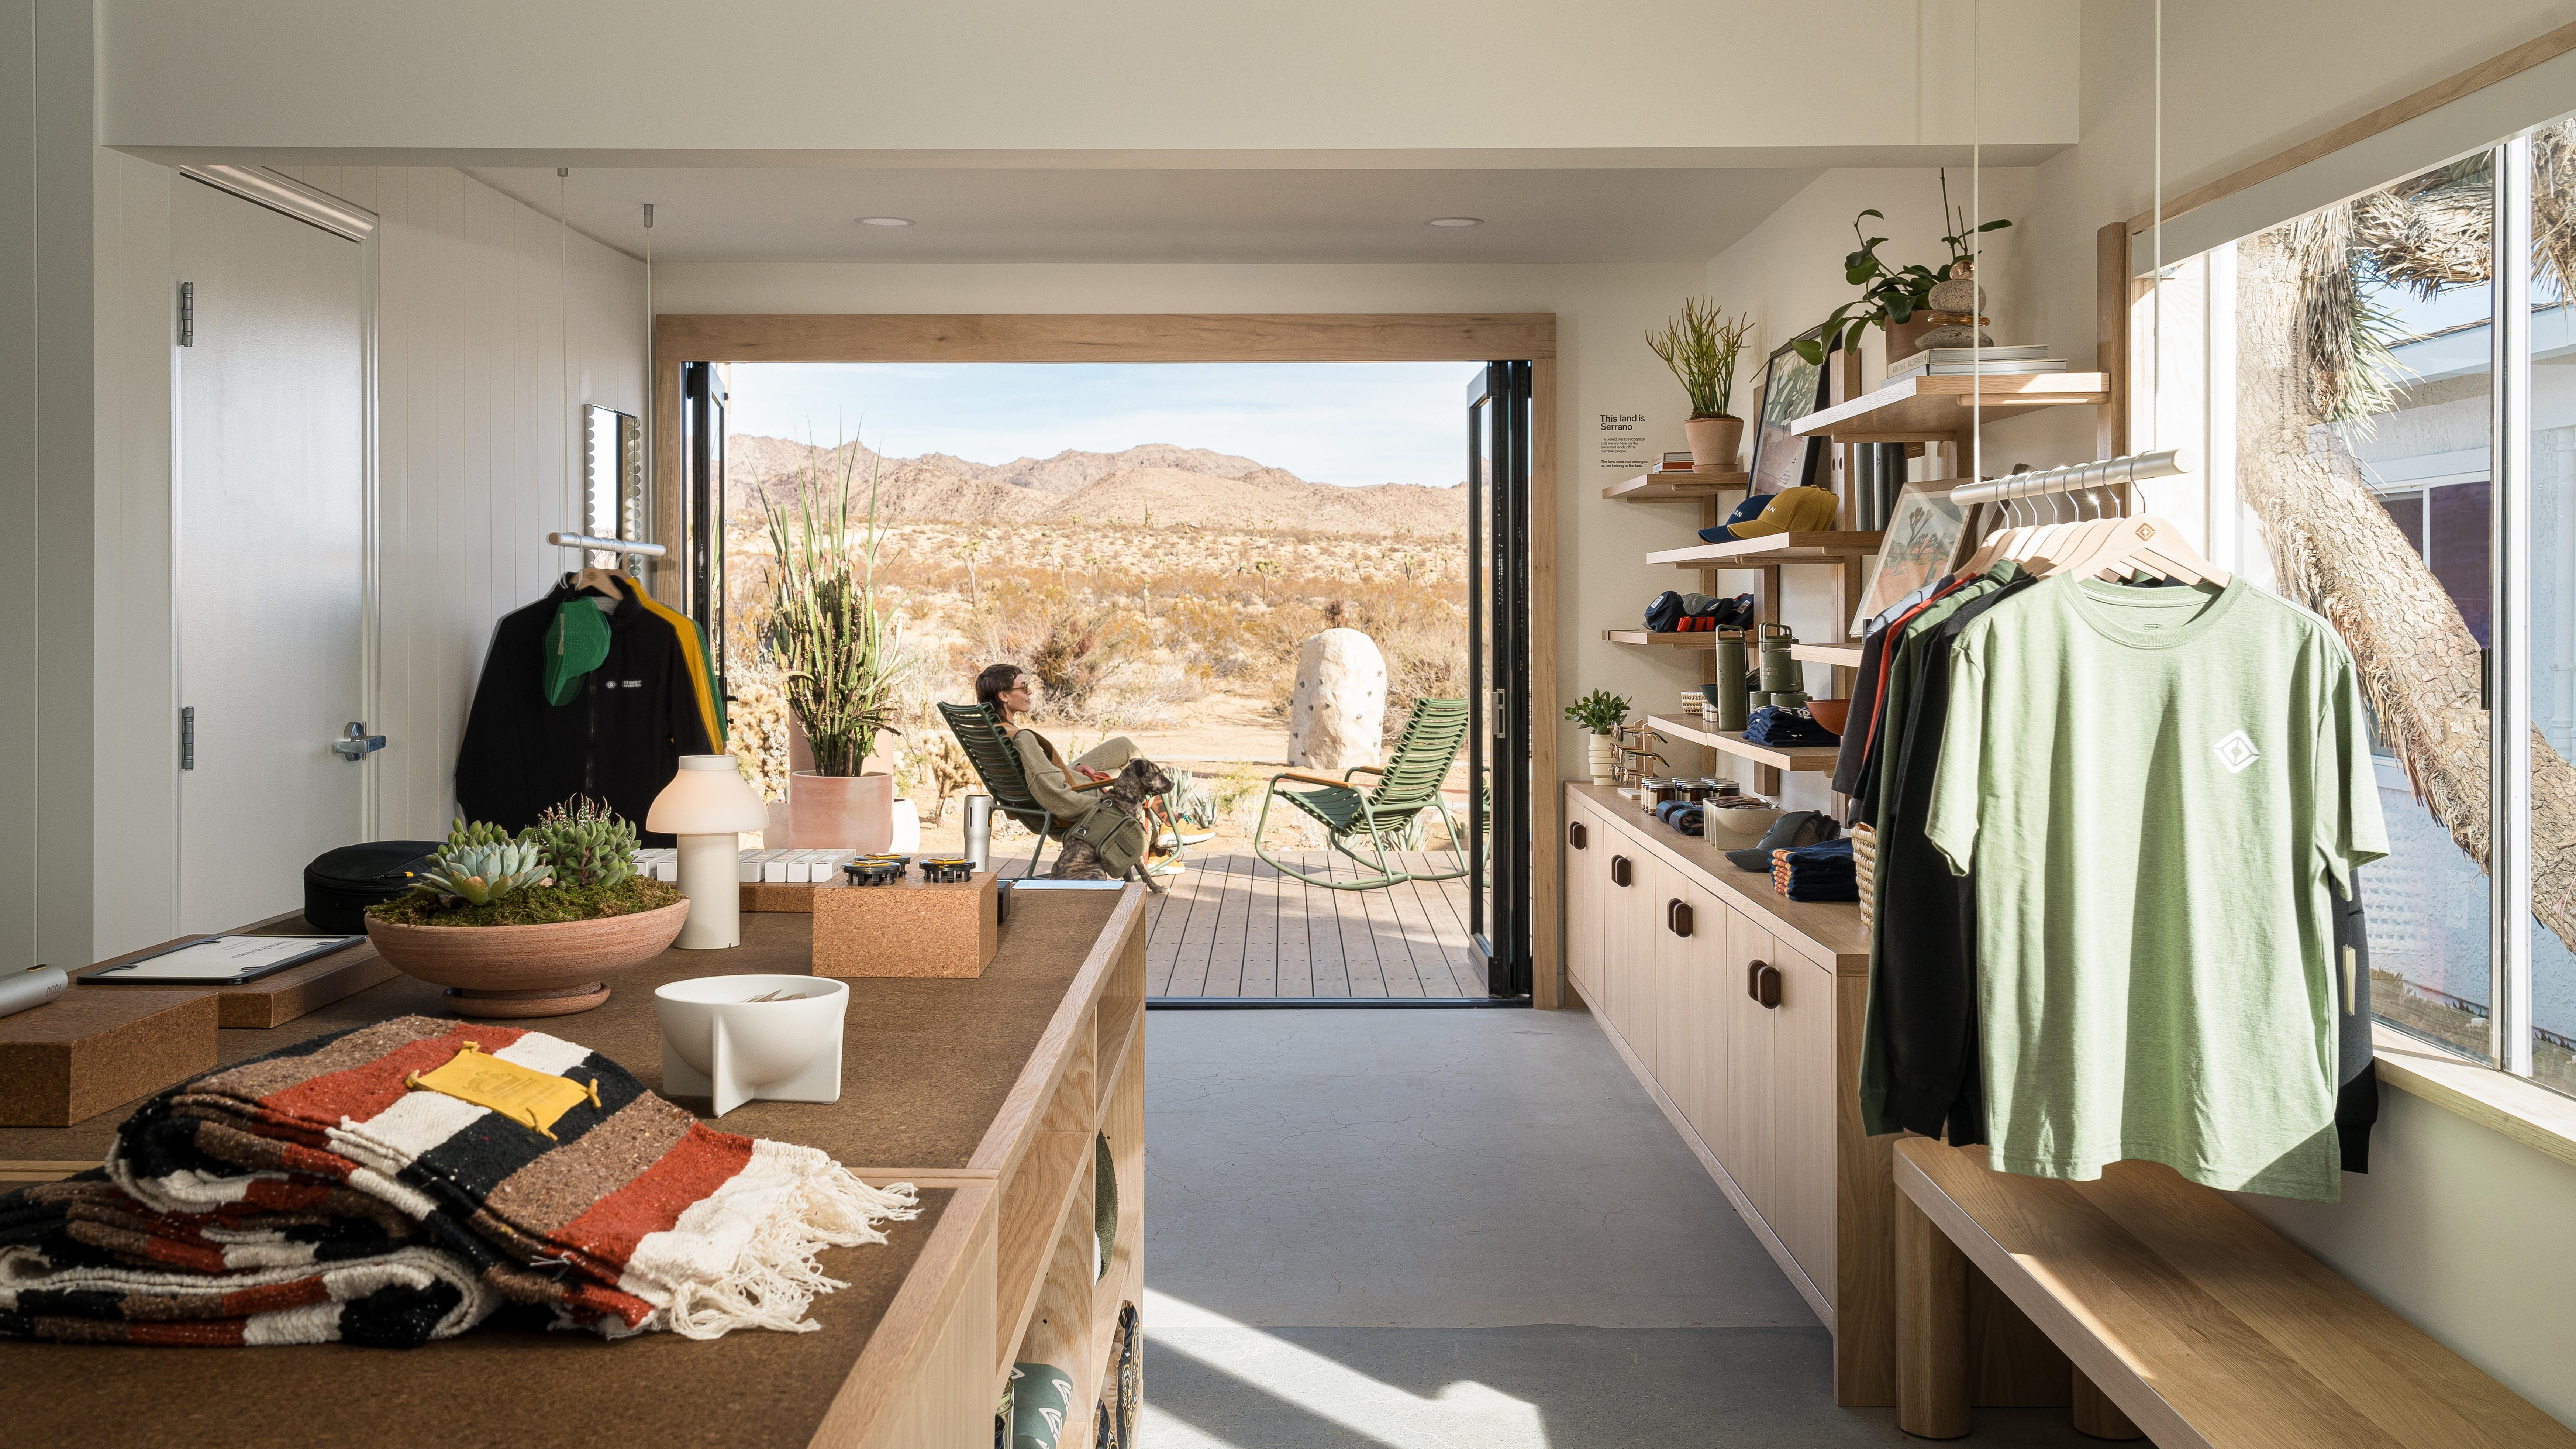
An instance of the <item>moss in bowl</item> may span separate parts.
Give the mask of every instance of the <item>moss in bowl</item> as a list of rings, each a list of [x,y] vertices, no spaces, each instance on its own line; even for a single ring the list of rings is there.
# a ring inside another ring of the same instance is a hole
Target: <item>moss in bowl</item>
[[[494,825],[459,821],[410,896],[369,908],[366,933],[386,960],[407,975],[447,987],[448,1005],[464,1015],[501,1017],[550,1016],[587,1010],[608,1000],[606,976],[646,962],[670,947],[688,913],[688,900],[675,888],[634,874],[634,826],[582,798],[545,811],[538,824],[513,839]]]

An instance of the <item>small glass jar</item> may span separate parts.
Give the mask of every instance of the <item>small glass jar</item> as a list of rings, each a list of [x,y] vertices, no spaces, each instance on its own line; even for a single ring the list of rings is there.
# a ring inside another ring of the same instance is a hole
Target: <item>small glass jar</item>
[[[1696,798],[1704,800],[1732,797],[1741,793],[1741,784],[1731,778],[1715,777],[1703,777],[1699,783],[1704,793]]]
[[[1649,811],[1667,802],[1684,798],[1682,781],[1675,777],[1650,777],[1642,782],[1643,797],[1641,802]]]

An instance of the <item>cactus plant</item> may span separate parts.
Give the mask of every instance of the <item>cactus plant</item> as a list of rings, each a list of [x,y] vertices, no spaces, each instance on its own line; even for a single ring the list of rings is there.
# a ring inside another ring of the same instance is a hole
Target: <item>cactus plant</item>
[[[547,871],[541,848],[531,842],[510,842],[505,837],[496,843],[478,840],[478,832],[496,832],[498,828],[479,823],[470,830],[460,821],[449,842],[431,857],[431,865],[414,889],[438,896],[442,904],[453,905],[460,901],[481,907],[539,881]]]
[[[633,858],[639,841],[635,827],[604,804],[578,795],[542,812],[538,824],[521,833],[520,841],[542,848],[553,873],[555,887],[611,888],[635,877]]]

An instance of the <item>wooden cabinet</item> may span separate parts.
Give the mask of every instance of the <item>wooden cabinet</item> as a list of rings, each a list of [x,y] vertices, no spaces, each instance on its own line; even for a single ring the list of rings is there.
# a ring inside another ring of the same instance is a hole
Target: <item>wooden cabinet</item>
[[[1606,880],[1607,841],[1597,813],[1587,801],[1570,801],[1567,812],[1565,863],[1566,885],[1566,958],[1568,975],[1592,1010],[1606,1013],[1607,1002],[1599,979],[1603,946],[1602,895]]]
[[[1858,1027],[1866,999],[1867,941],[1854,904],[1792,903],[1771,892],[1767,875],[1734,869],[1718,844],[1677,834],[1610,790],[1567,786],[1568,816],[1584,834],[1566,839],[1568,966],[1603,1028],[1789,1278],[1836,1336],[1836,1399],[1847,1406],[1894,1402],[1893,1279],[1890,1264],[1890,1138],[1870,1138],[1861,1131],[1856,1096]]]

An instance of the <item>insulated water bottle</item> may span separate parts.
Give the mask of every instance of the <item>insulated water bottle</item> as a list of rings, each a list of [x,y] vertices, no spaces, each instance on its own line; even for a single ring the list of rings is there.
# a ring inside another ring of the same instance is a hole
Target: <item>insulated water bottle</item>
[[[990,871],[991,818],[994,801],[991,795],[978,793],[964,796],[964,855],[971,859],[976,871]]]
[[[1723,731],[1741,731],[1749,724],[1748,671],[1744,633],[1739,629],[1718,631],[1715,647],[1716,682],[1704,687],[1704,695],[1716,711],[1716,727]]]

